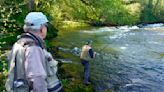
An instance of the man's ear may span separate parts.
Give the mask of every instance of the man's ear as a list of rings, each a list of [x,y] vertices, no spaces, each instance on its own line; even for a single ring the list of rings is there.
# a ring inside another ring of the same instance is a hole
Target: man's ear
[[[41,32],[39,33],[43,33],[43,27],[41,27],[39,31]]]

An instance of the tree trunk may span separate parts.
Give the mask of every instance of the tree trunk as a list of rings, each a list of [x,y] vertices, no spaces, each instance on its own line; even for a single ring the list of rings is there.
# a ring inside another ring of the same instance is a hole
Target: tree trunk
[[[28,7],[29,12],[34,11],[34,7],[35,5],[34,0],[29,0]]]
[[[154,11],[155,11],[158,5],[160,0],[157,0],[157,1],[154,7]]]

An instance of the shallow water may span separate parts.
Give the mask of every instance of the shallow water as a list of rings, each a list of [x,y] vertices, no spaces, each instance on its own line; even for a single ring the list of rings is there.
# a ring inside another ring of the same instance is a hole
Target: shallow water
[[[108,90],[113,90],[113,92],[163,92],[164,90],[164,54],[164,28],[163,26],[157,27],[156,26],[150,27],[149,26],[141,28],[137,28],[136,26],[131,28],[126,26],[127,27],[117,27],[119,28],[112,27],[92,28],[84,30],[71,30],[59,31],[59,35],[54,41],[56,45],[61,47],[67,49],[67,51],[75,55],[76,56],[78,56],[78,53],[75,53],[71,51],[75,48],[80,50],[81,46],[85,43],[86,40],[93,40],[93,46],[94,50],[98,53],[96,58],[95,60],[91,62],[91,79],[95,89],[96,92]]]

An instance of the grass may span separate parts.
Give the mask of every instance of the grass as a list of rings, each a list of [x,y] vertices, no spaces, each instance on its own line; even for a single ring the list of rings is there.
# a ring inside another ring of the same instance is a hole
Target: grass
[[[68,59],[68,58],[72,60],[72,63],[69,63],[61,64],[61,66],[59,66],[59,77],[62,82],[64,89],[65,92],[93,92],[93,87],[94,86],[90,85],[87,86],[83,84],[83,67],[80,62],[79,57],[76,57],[68,53],[59,52],[59,54],[58,52],[59,56],[62,56],[62,58]]]
[[[69,29],[69,30],[82,29],[87,27],[91,27],[89,26],[91,25],[81,22],[67,21],[62,21],[60,25],[61,26],[58,26],[59,31],[60,30]]]

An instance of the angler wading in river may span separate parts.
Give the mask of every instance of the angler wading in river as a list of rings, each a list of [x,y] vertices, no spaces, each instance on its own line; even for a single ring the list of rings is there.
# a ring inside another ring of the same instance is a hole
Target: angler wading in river
[[[86,43],[82,48],[80,56],[81,62],[81,63],[84,67],[84,81],[83,81],[85,85],[91,84],[90,83],[89,79],[90,77],[90,66],[89,61],[90,63],[91,59],[95,58],[96,52],[93,51],[92,46],[92,41],[87,41]]]

